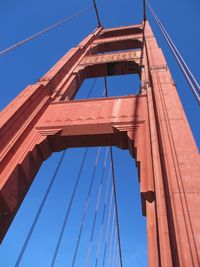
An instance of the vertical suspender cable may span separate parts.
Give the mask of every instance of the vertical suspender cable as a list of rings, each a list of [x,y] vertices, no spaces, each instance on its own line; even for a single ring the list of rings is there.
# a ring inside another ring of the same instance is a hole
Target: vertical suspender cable
[[[73,257],[72,266],[76,265],[75,264],[78,251],[80,242],[83,229],[87,213],[91,198],[92,188],[93,188],[94,180],[96,173],[97,167],[98,165],[100,152],[101,148],[98,148],[96,159],[92,175],[90,183],[86,200],[84,207],[84,211],[82,217],[81,223],[77,240],[75,248],[74,256]]]
[[[82,161],[80,166],[78,175],[76,179],[76,180],[72,193],[69,204],[68,205],[65,216],[62,227],[59,237],[57,242],[56,247],[51,264],[50,266],[53,267],[55,263],[57,256],[58,252],[62,239],[65,229],[68,219],[71,209],[74,198],[75,197],[77,188],[79,183],[83,168],[86,158],[88,152],[88,148],[86,148],[84,153]]]
[[[68,219],[72,204],[76,191],[80,178],[84,164],[86,157],[86,156],[88,152],[88,148],[86,148],[83,158],[77,178],[70,201],[69,205],[67,209],[65,217],[61,230],[56,246],[54,254],[52,259],[51,264],[50,266],[53,267],[55,263],[57,256],[58,252],[62,239],[65,229]],[[95,79],[92,84],[90,88],[89,92],[87,96],[88,99],[92,93],[93,90],[96,83],[96,79]],[[99,154],[99,149],[98,151],[97,156],[98,158]]]
[[[88,93],[87,98],[88,99],[91,95],[97,80],[98,79],[94,79],[94,80]]]
[[[89,248],[88,246],[88,251],[86,259],[86,266],[88,267],[89,265],[90,254],[91,252],[93,239],[96,222],[97,216],[99,210],[99,206],[101,197],[103,184],[104,180],[106,166],[108,153],[108,149],[107,147],[106,151],[102,173],[100,181],[100,185],[98,193],[98,196],[96,201],[96,205],[95,212],[92,225],[92,229],[90,237]]]
[[[118,251],[116,251],[117,255],[116,253],[115,265],[113,266],[117,267],[120,266],[119,255]]]
[[[115,214],[115,209],[114,207],[113,212],[112,224],[111,229],[110,240],[109,249],[108,262],[107,266],[111,267],[110,266],[111,258],[112,247],[113,239],[113,234],[115,234],[114,231],[115,226],[114,228]]]
[[[113,185],[114,201],[115,213],[116,219],[117,231],[118,243],[119,249],[120,263],[121,267],[123,266],[122,261],[121,244],[120,232],[119,225],[118,207],[117,203],[116,188],[116,182],[114,168],[114,164],[113,155],[112,146],[110,146],[110,154],[111,160],[112,176]],[[108,93],[107,80],[105,76],[104,78],[104,82],[106,91],[106,97],[108,97]]]
[[[120,231],[119,226],[119,222],[118,207],[117,203],[116,188],[115,178],[114,165],[113,154],[112,147],[110,147],[110,152],[112,168],[113,187],[114,193],[114,201],[115,213],[116,219],[117,233],[118,241],[119,251],[120,261],[120,265],[121,267],[123,266],[122,261],[121,244]]]
[[[45,194],[43,198],[39,208],[36,214],[33,222],[26,238],[24,244],[22,248],[15,264],[15,267],[18,267],[21,262],[23,256],[29,242],[34,230],[39,218],[45,204],[52,187],[59,171],[62,163],[63,161],[67,150],[64,150],[62,153],[56,168],[54,173],[49,184]]]
[[[77,240],[73,257],[72,264],[71,266],[74,266],[76,261],[78,251],[81,238],[83,229],[85,222],[86,217],[89,205],[91,198],[92,189],[96,172],[98,163],[99,161],[99,157],[101,148],[98,148],[98,150],[96,160],[93,171],[92,177],[89,188],[88,193],[85,204],[84,209],[83,215],[82,216],[81,223],[79,231]],[[90,97],[92,90],[93,89],[96,82],[96,78],[93,83],[90,91],[87,97],[88,98]]]
[[[163,35],[165,39],[180,67],[189,85],[189,86],[193,93],[199,105],[200,103],[200,87],[190,70],[189,68],[180,54],[178,50],[167,32],[159,19],[155,13],[155,12],[148,2],[147,0],[146,1],[152,15],[157,23],[159,28],[163,34]]]
[[[102,234],[103,234],[104,222],[106,210],[108,198],[109,187],[110,183],[111,170],[110,168],[108,175],[107,183],[106,187],[106,191],[105,195],[103,211],[102,213],[101,224],[100,228],[98,244],[97,251],[95,266],[96,267],[98,266],[99,259],[101,250]]]
[[[113,252],[112,265],[112,267],[115,267],[114,262],[115,264],[116,251],[116,247],[117,233],[117,228],[115,231],[114,243]]]
[[[106,235],[104,248],[103,257],[103,266],[105,266],[105,261],[107,249],[108,237],[110,225],[110,220],[112,207],[113,193],[113,189],[111,186],[111,191],[110,202],[109,206],[108,217],[106,231]]]
[[[101,27],[102,25],[99,14],[96,3],[96,0],[93,0],[93,3],[96,15],[98,23],[98,27]]]
[[[146,20],[146,0],[143,0],[143,19],[145,23]]]

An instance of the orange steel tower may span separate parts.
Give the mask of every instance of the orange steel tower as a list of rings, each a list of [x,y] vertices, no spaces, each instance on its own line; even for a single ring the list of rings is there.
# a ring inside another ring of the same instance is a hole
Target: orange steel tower
[[[104,29],[100,26],[78,45],[70,50],[48,73],[36,83],[27,87],[23,92],[2,111],[0,121],[0,236],[2,240],[34,178],[42,163],[54,152],[69,147],[98,146],[117,146],[123,149],[128,149],[136,161],[138,168],[141,193],[143,214],[147,216],[147,226],[149,266],[156,267],[184,266],[188,267],[199,266],[200,248],[200,186],[199,177],[200,171],[199,154],[176,89],[161,49],[158,46],[156,40],[147,20],[144,24],[111,29]],[[96,99],[72,101],[84,79],[102,76],[122,75],[125,74],[135,74],[141,77],[141,93],[137,95]]]

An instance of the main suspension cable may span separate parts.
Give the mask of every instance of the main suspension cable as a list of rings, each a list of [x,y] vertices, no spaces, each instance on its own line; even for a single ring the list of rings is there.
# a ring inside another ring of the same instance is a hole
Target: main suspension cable
[[[53,29],[56,28],[61,25],[68,21],[72,20],[77,17],[88,12],[90,10],[94,8],[93,4],[92,6],[91,6],[80,11],[70,16],[66,17],[42,30],[21,41],[20,41],[9,47],[1,51],[0,52],[0,56],[2,56],[14,49],[36,38]]]
[[[51,190],[58,173],[60,169],[61,165],[63,161],[67,150],[64,150],[62,153],[55,170],[53,175],[48,186],[45,194],[43,198],[39,208],[36,214],[33,222],[27,236],[25,240],[22,248],[15,264],[15,267],[18,267],[21,261],[28,244],[32,235],[39,218],[45,204],[49,194]]]
[[[163,35],[165,39],[180,67],[188,83],[190,88],[196,99],[199,105],[200,103],[200,87],[198,83],[194,77],[191,71],[184,60],[180,53],[171,39],[169,35],[159,19],[156,14],[152,7],[150,5],[148,1],[146,0],[146,2],[151,13]]]
[[[110,156],[111,160],[112,174],[113,190],[114,196],[114,202],[116,221],[117,230],[118,244],[120,260],[120,265],[121,267],[123,266],[122,261],[121,244],[120,232],[119,225],[119,218],[118,209],[117,200],[116,185],[116,181],[115,177],[114,166],[113,153],[112,146],[110,146]],[[104,79],[105,89],[106,97],[108,97],[108,91],[107,80],[105,76]]]
[[[56,247],[51,264],[50,266],[53,267],[55,263],[57,256],[60,245],[62,240],[66,225],[68,221],[68,219],[71,209],[74,198],[76,194],[77,189],[80,179],[84,165],[88,151],[88,148],[86,148],[83,156],[79,170],[78,176],[77,176],[76,180],[72,193],[69,204],[68,205],[65,216],[61,230],[56,246]]]

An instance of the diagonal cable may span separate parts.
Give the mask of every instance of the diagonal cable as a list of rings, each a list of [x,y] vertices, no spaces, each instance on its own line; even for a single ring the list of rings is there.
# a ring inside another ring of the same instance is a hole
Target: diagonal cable
[[[18,267],[21,261],[28,244],[32,235],[39,218],[45,204],[49,194],[51,190],[58,173],[60,169],[61,165],[63,161],[67,150],[64,150],[62,153],[56,168],[54,173],[49,184],[45,194],[43,198],[39,208],[36,214],[33,222],[27,236],[25,240],[22,248],[15,264],[15,267]]]

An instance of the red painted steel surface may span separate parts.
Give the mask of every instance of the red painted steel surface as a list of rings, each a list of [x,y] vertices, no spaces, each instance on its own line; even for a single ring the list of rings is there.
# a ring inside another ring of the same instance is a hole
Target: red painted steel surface
[[[1,113],[0,122],[0,218],[0,239],[2,240],[26,193],[43,161],[49,157],[52,152],[61,150],[67,147],[96,146],[105,146],[114,145],[124,149],[128,149],[136,161],[138,168],[142,202],[143,214],[147,216],[147,226],[149,266],[153,267],[158,266],[199,266],[200,240],[200,181],[200,157],[165,59],[159,47],[148,23],[106,30],[100,27],[93,33],[86,38],[76,47],[71,49],[50,71],[35,84],[29,86]],[[134,96],[87,100],[71,101],[85,78],[113,75],[119,75],[133,73],[140,75],[142,86],[142,94]]]
[[[149,104],[149,111],[151,130],[151,138],[153,153],[154,168],[155,178],[154,176],[156,194],[158,231],[160,247],[160,260],[163,266],[199,266],[200,250],[200,209],[198,208],[200,204],[200,184],[199,180],[200,174],[200,159],[198,150],[193,137],[173,81],[162,52],[158,45],[151,29],[147,21],[145,28],[145,33],[146,51],[149,70],[149,77],[146,85]]]

